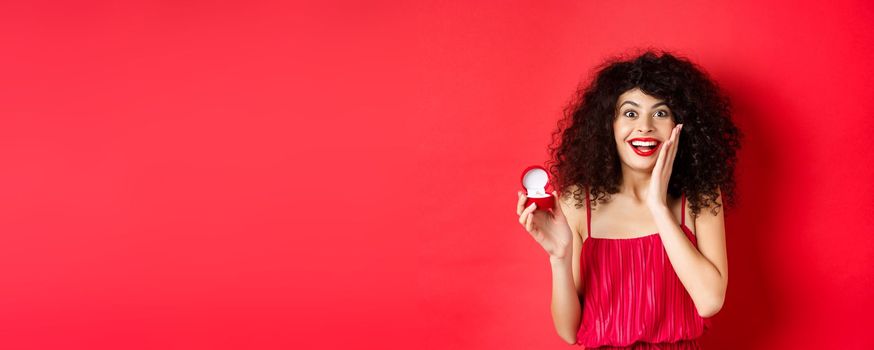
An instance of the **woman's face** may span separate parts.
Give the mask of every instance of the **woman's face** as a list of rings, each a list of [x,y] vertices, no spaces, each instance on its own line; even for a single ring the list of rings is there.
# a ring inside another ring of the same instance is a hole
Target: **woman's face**
[[[673,113],[665,103],[665,101],[643,93],[640,89],[635,88],[620,95],[617,100],[613,126],[615,140],[620,158],[624,165],[635,170],[651,170],[656,163],[657,157],[663,143],[668,140],[675,125]],[[632,143],[642,145],[635,148]]]

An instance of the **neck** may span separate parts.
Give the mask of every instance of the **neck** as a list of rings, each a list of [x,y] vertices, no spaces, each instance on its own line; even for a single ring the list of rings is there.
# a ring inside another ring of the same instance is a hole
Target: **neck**
[[[623,166],[622,173],[622,181],[620,185],[620,193],[630,198],[636,202],[641,203],[645,201],[652,176],[651,171],[642,171],[634,170]]]

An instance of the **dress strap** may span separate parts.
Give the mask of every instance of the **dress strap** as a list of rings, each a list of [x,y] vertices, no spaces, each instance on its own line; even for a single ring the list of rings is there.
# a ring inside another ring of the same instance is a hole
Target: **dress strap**
[[[587,185],[585,188],[586,193],[586,197],[587,219],[587,238],[590,237],[591,227],[591,204],[589,200],[589,189]]]
[[[681,218],[681,226],[685,226],[685,195],[683,192],[682,197]]]

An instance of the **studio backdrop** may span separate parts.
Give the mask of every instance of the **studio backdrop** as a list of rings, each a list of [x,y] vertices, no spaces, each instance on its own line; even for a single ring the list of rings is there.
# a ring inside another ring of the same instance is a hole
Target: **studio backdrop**
[[[725,212],[729,278],[726,300],[702,343],[709,349],[874,348],[869,318],[874,310],[871,230],[874,120],[874,5],[865,1],[726,1],[720,2],[514,1],[510,2],[368,1],[287,2],[259,1],[25,2],[0,4],[0,310],[0,349],[567,349],[555,331],[550,314],[551,275],[547,255],[518,223],[515,208],[521,170],[545,162],[552,132],[574,92],[605,58],[655,47],[686,57],[703,67],[733,100],[733,120],[745,134],[737,169],[738,207]]]

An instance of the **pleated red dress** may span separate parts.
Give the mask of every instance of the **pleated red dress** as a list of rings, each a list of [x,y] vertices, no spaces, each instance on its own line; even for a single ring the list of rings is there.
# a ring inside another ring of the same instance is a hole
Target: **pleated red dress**
[[[601,347],[605,348],[660,349],[700,349],[698,338],[711,327],[710,319],[702,318],[698,313],[691,298],[674,271],[658,233],[640,237],[611,239],[591,237],[591,212],[588,192],[586,190],[588,227],[587,238],[583,243],[580,263],[584,289],[581,301],[582,315],[581,326],[577,335],[577,344],[589,348]],[[697,249],[697,238],[685,224],[685,195],[682,200],[683,213],[681,221],[682,230]]]

